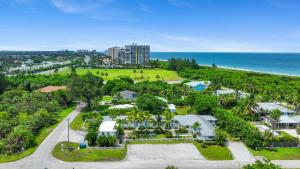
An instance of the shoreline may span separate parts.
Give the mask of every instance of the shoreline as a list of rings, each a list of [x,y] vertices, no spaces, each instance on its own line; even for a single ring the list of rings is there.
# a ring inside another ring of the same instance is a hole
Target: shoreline
[[[300,77],[300,75],[287,74],[283,73],[278,73],[274,72],[264,71],[255,70],[247,69],[232,67],[224,66],[220,66],[216,65],[218,69],[219,68],[233,70],[243,71],[250,72],[258,73],[267,74],[274,75],[287,76],[296,77]],[[200,66],[212,67],[212,65],[204,64],[197,64]],[[154,59],[150,59],[152,60],[167,61],[169,60],[164,59],[160,59],[156,58]]]

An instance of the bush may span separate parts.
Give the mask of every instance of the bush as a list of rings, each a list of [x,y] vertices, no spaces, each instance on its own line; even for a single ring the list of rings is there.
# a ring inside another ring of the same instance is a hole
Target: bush
[[[266,160],[264,161],[257,161],[253,164],[249,164],[243,167],[243,169],[281,169],[281,167],[277,165],[271,163],[270,161]]]
[[[173,136],[171,132],[172,131],[165,131],[164,135],[165,135],[166,138],[172,138]]]
[[[101,147],[111,147],[115,146],[117,140],[115,136],[99,136],[97,139],[97,145]]]
[[[215,131],[215,136],[216,138],[215,139],[217,144],[221,146],[224,146],[226,142],[226,136],[224,132],[219,128],[218,127]]]
[[[181,135],[182,134],[188,133],[188,130],[184,127],[180,127],[178,131]]]

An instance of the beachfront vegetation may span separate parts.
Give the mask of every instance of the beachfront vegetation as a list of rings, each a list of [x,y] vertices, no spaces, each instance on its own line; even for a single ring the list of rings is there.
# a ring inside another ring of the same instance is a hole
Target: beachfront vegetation
[[[267,160],[263,160],[265,161],[257,161],[253,164],[249,164],[243,167],[243,169],[283,169],[278,165],[276,165]]]
[[[118,149],[108,149],[104,150],[100,149],[91,149],[87,148],[83,149],[79,149],[79,145],[80,144],[71,142],[70,145],[72,151],[67,150],[68,143],[66,142],[59,142],[55,147],[52,152],[53,156],[58,159],[63,161],[74,162],[86,162],[107,161],[116,161],[124,159],[126,155],[127,149],[126,147]],[[62,149],[62,144],[64,144],[64,149]]]

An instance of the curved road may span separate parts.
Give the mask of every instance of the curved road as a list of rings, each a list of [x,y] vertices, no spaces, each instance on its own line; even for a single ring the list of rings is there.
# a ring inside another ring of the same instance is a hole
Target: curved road
[[[37,149],[33,154],[23,159],[13,162],[0,164],[0,169],[63,169],[129,169],[151,169],[149,168],[158,169],[164,169],[168,165],[174,165],[181,169],[228,169],[236,169],[240,168],[244,165],[254,161],[239,161],[235,160],[229,161],[218,161],[196,160],[130,160],[125,160],[117,162],[74,162],[76,163],[64,162],[56,159],[52,156],[51,152],[57,143],[64,140],[67,140],[67,119],[69,118],[71,122],[80,112],[85,105],[78,105],[75,110],[68,115],[53,131],[43,142]],[[279,164],[286,168],[300,168],[300,160],[295,160],[293,161],[273,161],[274,163]],[[78,137],[73,139],[78,139],[82,137]],[[72,133],[70,137],[73,137]]]

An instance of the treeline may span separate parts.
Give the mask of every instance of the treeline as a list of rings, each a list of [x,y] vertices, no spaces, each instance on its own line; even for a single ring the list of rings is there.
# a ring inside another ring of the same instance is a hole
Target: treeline
[[[284,76],[267,74],[250,72],[225,69],[218,68],[200,67],[200,69],[191,69],[187,68],[179,70],[179,75],[185,78],[197,80],[209,80],[214,81],[214,79],[218,81],[219,85],[234,89],[256,94],[259,101],[283,101],[292,104],[296,105],[300,103],[300,78],[296,77]]]
[[[168,68],[169,70],[180,71],[186,68],[197,69],[199,68],[199,66],[196,61],[195,59],[184,59],[176,58],[172,58],[168,60]]]
[[[246,121],[234,115],[230,112],[225,110],[219,109],[214,112],[214,116],[218,119],[218,125],[223,129],[224,129],[230,134],[234,137],[240,138],[246,145],[252,148],[259,148],[263,146],[263,138],[260,133],[259,130]]]
[[[57,113],[65,106],[71,103],[71,98],[63,91],[59,91],[55,92],[50,95],[37,92],[29,92],[25,90],[19,89],[6,91],[1,95],[0,100],[0,154],[13,154],[24,150],[31,147],[35,146],[35,137],[39,134],[41,130],[54,124],[57,122],[58,115]]]

